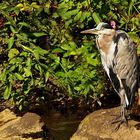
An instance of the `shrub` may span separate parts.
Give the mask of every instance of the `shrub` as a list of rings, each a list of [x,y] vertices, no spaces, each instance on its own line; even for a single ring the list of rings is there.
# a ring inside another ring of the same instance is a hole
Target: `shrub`
[[[73,97],[83,96],[86,98],[92,98],[97,101],[103,95],[105,87],[105,79],[101,70],[100,60],[95,45],[95,38],[92,36],[81,36],[80,31],[86,28],[90,28],[97,24],[102,20],[108,22],[112,19],[119,21],[118,26],[128,31],[129,33],[137,44],[139,40],[138,34],[139,18],[139,4],[137,0],[133,0],[129,3],[128,1],[113,0],[103,1],[104,0],[99,1],[95,0],[91,1],[83,0],[79,1],[71,0],[56,0],[52,1],[38,0],[31,1],[22,0],[18,1],[14,0],[4,1],[0,3],[0,42],[1,46],[0,51],[0,70],[1,68],[0,77],[1,81],[0,85],[1,89],[1,98],[13,100],[22,110],[22,105],[27,101],[34,96],[36,89],[39,89],[46,94],[52,91],[54,85],[63,90],[66,95]],[[44,98],[44,94],[39,93],[41,98]],[[60,98],[59,96],[55,98]]]

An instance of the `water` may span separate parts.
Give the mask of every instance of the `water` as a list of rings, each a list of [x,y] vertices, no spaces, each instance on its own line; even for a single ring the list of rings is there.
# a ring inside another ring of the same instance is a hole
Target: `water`
[[[82,119],[81,118],[76,115],[78,114],[62,114],[59,112],[52,110],[48,113],[47,113],[43,116],[43,120],[47,126],[49,130],[49,131],[53,137],[54,139],[55,140],[69,140],[70,138],[74,133],[77,129],[78,126]]]

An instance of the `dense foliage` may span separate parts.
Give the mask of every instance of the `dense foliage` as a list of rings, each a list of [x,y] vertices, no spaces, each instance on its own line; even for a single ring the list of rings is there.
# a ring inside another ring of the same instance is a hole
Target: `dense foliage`
[[[140,17],[140,2],[137,0],[83,0],[78,1],[74,0],[20,0],[3,0],[0,4],[0,81],[1,98],[10,99],[16,103],[21,109],[23,104],[27,103],[35,94],[39,94],[38,98],[47,100],[46,97],[56,91],[52,89],[61,90],[62,91],[57,91],[56,99],[52,99],[61,101],[66,95],[73,97],[77,97],[82,96],[86,98],[92,98],[97,101],[103,95],[105,88],[105,79],[102,73],[102,68],[100,64],[100,60],[95,45],[95,40],[94,36],[89,36],[81,35],[79,31],[93,27],[101,21],[109,22],[113,20],[117,21],[118,27],[127,31],[137,45],[139,43]]]

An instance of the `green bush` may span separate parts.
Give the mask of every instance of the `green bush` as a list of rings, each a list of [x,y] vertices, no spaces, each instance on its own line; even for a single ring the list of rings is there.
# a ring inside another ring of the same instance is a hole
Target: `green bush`
[[[82,96],[86,98],[92,98],[96,100],[103,96],[105,89],[105,79],[102,73],[102,69],[98,53],[95,46],[95,40],[94,36],[84,36],[80,34],[80,31],[86,28],[90,28],[102,21],[108,22],[112,19],[118,21],[118,26],[123,29],[129,32],[134,42],[139,43],[138,32],[140,15],[139,11],[140,7],[138,0],[125,1],[117,0],[100,1],[96,0],[83,0],[79,1],[73,0],[53,0],[55,1],[37,0],[31,1],[21,0],[18,1],[14,0],[4,1],[0,3],[0,42],[1,46],[0,49],[0,76],[1,98],[13,100],[22,110],[22,105],[34,95],[36,89],[40,89],[48,94],[52,89],[53,87],[48,84],[51,83],[62,89],[67,96],[76,97]],[[40,94],[41,98],[44,98],[44,94]]]

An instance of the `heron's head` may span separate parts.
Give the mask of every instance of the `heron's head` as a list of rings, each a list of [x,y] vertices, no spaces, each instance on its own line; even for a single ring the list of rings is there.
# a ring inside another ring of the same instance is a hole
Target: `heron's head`
[[[81,31],[81,33],[91,34],[102,35],[112,35],[113,34],[115,30],[113,26],[112,26],[107,23],[102,22],[98,24],[96,28],[84,30],[85,31]]]

